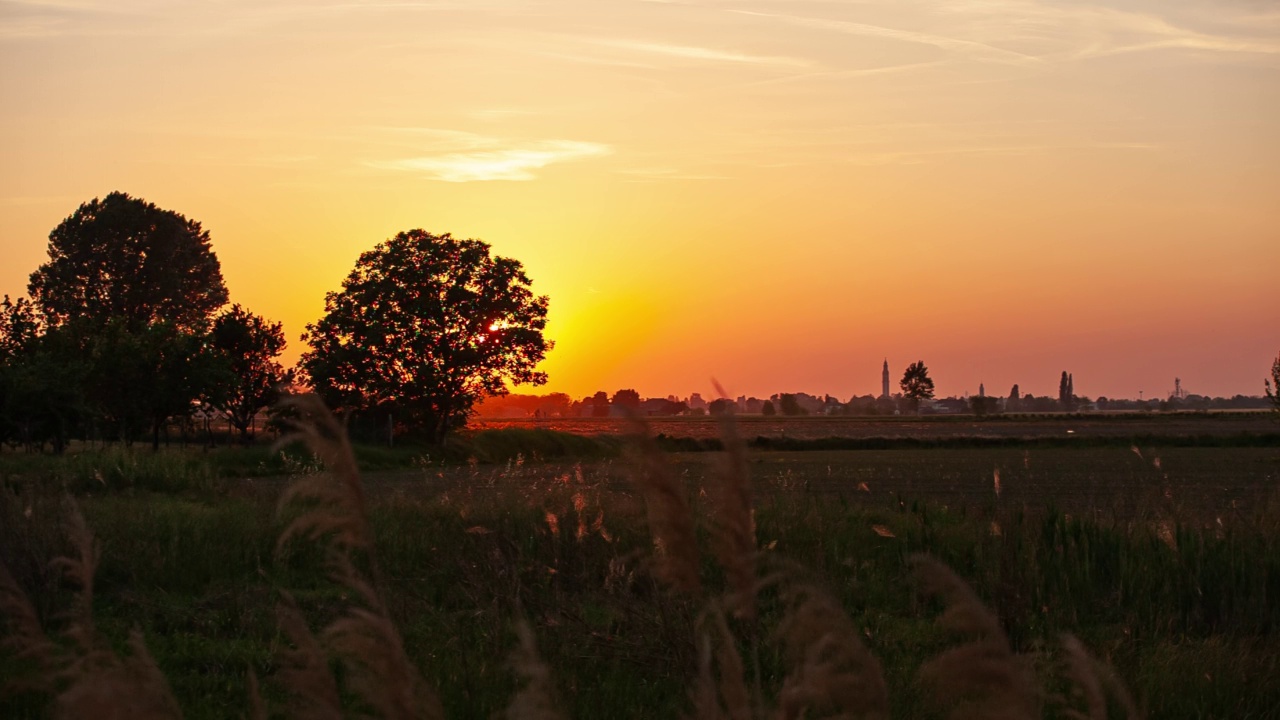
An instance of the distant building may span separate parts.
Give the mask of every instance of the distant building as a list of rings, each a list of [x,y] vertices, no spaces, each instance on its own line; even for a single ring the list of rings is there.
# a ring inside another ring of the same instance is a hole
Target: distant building
[[[887,362],[887,358],[885,358],[882,373],[882,391],[881,398],[889,398],[890,394],[890,379],[889,368]]]

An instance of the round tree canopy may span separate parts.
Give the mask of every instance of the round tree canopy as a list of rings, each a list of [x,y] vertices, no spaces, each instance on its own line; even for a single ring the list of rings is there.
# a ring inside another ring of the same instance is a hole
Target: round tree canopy
[[[326,316],[308,327],[303,339],[311,346],[299,362],[314,388],[332,407],[359,412],[381,409],[414,426],[435,441],[464,423],[474,404],[481,396],[506,393],[507,383],[542,385],[547,375],[534,369],[553,345],[543,337],[549,301],[530,292],[530,281],[518,260],[492,256],[488,243],[413,230],[401,233],[361,255],[340,291],[326,295]]]

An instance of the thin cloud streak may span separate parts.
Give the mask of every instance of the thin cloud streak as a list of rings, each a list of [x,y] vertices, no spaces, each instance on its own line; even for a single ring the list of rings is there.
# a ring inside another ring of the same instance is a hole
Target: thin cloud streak
[[[431,179],[455,183],[498,180],[513,181],[527,181],[536,179],[535,171],[552,164],[586,159],[610,154],[613,149],[607,145],[582,141],[548,140],[486,150],[448,153],[432,156],[415,157],[365,163],[372,168],[418,173]]]
[[[910,63],[877,67],[802,73],[758,80],[742,84],[738,86],[744,88],[757,87],[815,80],[835,80],[898,74],[918,70],[946,65],[948,61],[926,61],[928,62]]]
[[[1081,59],[1147,51],[1181,49],[1229,53],[1280,54],[1280,44],[1254,38],[1240,38],[1208,33],[1178,25],[1165,18],[1128,10],[1068,3],[1052,3],[1005,0],[965,2],[958,0],[933,6],[937,11],[951,16],[981,18],[976,24],[987,36],[1044,43],[1057,40],[1063,48],[1053,54],[1056,59]],[[1249,28],[1248,16],[1233,18],[1222,13],[1223,7],[1215,4],[1211,20]]]
[[[749,64],[795,66],[807,66],[812,64],[805,60],[787,57],[753,55],[704,47],[666,44],[662,43],[621,40],[599,40],[592,43],[608,47],[686,59]]]
[[[982,59],[1019,63],[1038,63],[1040,58],[974,41],[914,31],[902,30],[878,25],[831,19],[796,16],[740,10],[731,10],[736,14],[780,20],[794,25],[852,35],[881,38],[931,46],[946,50],[959,52]]]

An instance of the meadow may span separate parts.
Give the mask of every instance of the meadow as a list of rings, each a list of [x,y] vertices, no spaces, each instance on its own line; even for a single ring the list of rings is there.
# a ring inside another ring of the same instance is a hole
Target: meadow
[[[69,489],[102,550],[91,601],[96,631],[118,653],[137,629],[187,718],[252,716],[250,671],[271,715],[318,715],[295,693],[299,636],[282,608],[294,607],[311,627],[332,627],[355,607],[380,607],[447,717],[555,717],[543,699],[573,717],[781,716],[920,717],[994,716],[1099,717],[1099,707],[1124,717],[1125,690],[1153,717],[1255,718],[1280,717],[1280,447],[1271,439],[1241,441],[1236,426],[1217,426],[1214,443],[1186,443],[1181,435],[1069,445],[946,446],[786,452],[767,449],[679,452],[615,437],[562,437],[546,428],[480,432],[446,451],[357,447],[369,545],[341,544],[350,517],[339,513],[311,539],[277,542],[333,499],[321,492],[281,505],[285,492],[330,487],[317,459],[297,449],[283,455],[260,448],[172,451],[85,450],[64,458],[1,454],[0,557],[49,633],[76,626],[76,588],[48,560],[77,554],[64,487]],[[46,717],[54,689],[37,685],[5,694],[0,710],[4,717]],[[332,659],[341,703],[364,711],[360,669]],[[333,566],[335,543],[354,557],[351,568],[377,592],[374,604]],[[6,680],[29,678],[33,666],[9,645],[0,662]],[[679,529],[672,503],[687,502],[692,516],[683,535]],[[1098,661],[1088,661],[1063,634],[1071,633]],[[967,601],[959,579],[977,594]]]

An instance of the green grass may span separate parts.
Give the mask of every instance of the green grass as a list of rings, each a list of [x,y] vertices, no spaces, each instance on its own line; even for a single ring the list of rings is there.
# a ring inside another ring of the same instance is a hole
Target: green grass
[[[757,496],[757,535],[768,567],[795,560],[836,594],[884,665],[895,717],[938,717],[915,675],[922,663],[953,642],[932,621],[938,607],[917,597],[906,566],[912,553],[932,553],[966,578],[1001,619],[1016,650],[1039,659],[1043,671],[1061,632],[1073,632],[1114,665],[1155,717],[1275,718],[1280,699],[1280,511],[1256,499],[1250,512],[1226,516],[1222,525],[1200,512],[1203,501],[1160,504],[1167,485],[1183,493],[1219,477],[1217,500],[1274,494],[1275,452],[1263,449],[1162,449],[1160,468],[1126,450],[1047,448],[750,455]],[[426,468],[371,481],[372,523],[379,555],[382,593],[414,659],[440,693],[450,717],[488,716],[503,709],[516,686],[507,658],[514,643],[510,623],[520,614],[530,617],[572,717],[675,717],[685,706],[686,689],[695,669],[695,604],[655,586],[635,552],[649,547],[640,504],[620,478],[627,465],[609,460],[574,466],[529,461],[491,470]],[[274,494],[228,483],[201,493],[152,492],[136,481],[128,493],[81,493],[81,505],[104,550],[95,608],[100,628],[117,643],[138,626],[190,718],[234,717],[245,708],[245,672],[252,667],[277,702],[273,648],[280,644],[273,606],[288,589],[318,625],[342,604],[341,589],[324,580],[319,552],[302,544],[277,557]],[[67,550],[57,531],[58,500],[37,483],[26,495],[7,495],[0,521],[0,557],[18,575],[51,625],[70,597],[42,560]],[[556,438],[505,437],[494,443],[493,458],[536,444],[553,459]],[[40,697],[20,696],[0,702],[4,717],[40,716]],[[679,457],[677,466],[695,488],[714,454]],[[781,656],[766,642],[761,668],[774,681],[782,674]],[[1133,498],[1090,514],[1082,504],[1107,502],[1106,488]],[[776,597],[762,597],[764,629],[779,619]],[[1003,496],[991,492],[994,467],[1002,468]],[[400,461],[393,449],[382,461],[394,468]],[[719,571],[708,563],[703,574],[714,581]],[[0,676],[17,669],[5,658]]]

